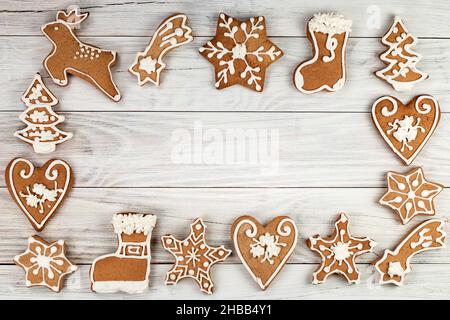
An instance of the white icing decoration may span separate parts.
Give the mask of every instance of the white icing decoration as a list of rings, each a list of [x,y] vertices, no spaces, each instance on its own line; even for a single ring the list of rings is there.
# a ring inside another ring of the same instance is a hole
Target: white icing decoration
[[[340,34],[345,32],[347,33],[351,32],[352,20],[344,19],[343,15],[336,13],[316,13],[313,17],[308,23],[309,30],[312,32],[319,32],[333,35],[336,34]]]
[[[386,131],[389,136],[393,131],[393,135],[396,140],[402,143],[401,152],[404,152],[405,146],[409,150],[414,149],[408,143],[413,141],[417,138],[418,130],[424,134],[425,130],[420,124],[421,119],[418,117],[415,124],[414,123],[415,120],[413,116],[409,116],[405,115],[404,119],[398,120],[400,119],[395,119],[393,123],[388,123],[390,129]]]
[[[337,47],[338,43],[337,39],[333,38],[333,36],[332,34],[328,34],[326,44],[326,50],[327,48],[330,52],[330,56],[323,56],[322,60],[326,63],[333,61],[335,57],[335,51]]]
[[[278,257],[279,253],[281,252],[281,248],[286,246],[286,243],[279,242],[279,235],[271,235],[270,233],[266,233],[262,235],[257,239],[253,238],[252,240],[254,243],[250,245],[250,251],[254,259],[255,258],[261,258],[260,263],[268,262],[270,264],[274,264],[273,257]]]
[[[134,214],[117,214],[113,216],[113,220],[114,232],[118,234],[124,233],[129,235],[133,233],[144,233],[145,236],[151,233],[156,223],[156,216],[152,215]]]
[[[172,49],[193,41],[192,30],[187,24],[187,16],[183,14],[178,14],[168,18],[158,27],[153,36],[150,43],[143,52],[138,52],[133,63],[129,68],[130,72],[138,77],[138,82],[141,86],[148,82],[152,83],[159,86],[160,82],[160,73],[166,68],[166,64],[163,61],[163,57]],[[133,68],[137,65],[148,74],[156,72],[156,81],[149,77],[140,78],[140,73],[133,70]],[[156,50],[160,54],[154,58],[150,57],[150,52],[154,51],[155,47],[164,48],[160,51]],[[181,20],[180,27],[174,28],[174,21]],[[147,60],[150,62],[146,63],[142,64],[143,60]],[[144,57],[140,62],[138,61],[140,57]]]
[[[39,213],[44,214],[44,205],[45,201],[51,202],[51,203],[56,201],[59,193],[61,193],[65,190],[57,188],[57,182],[55,181],[54,189],[49,189],[44,185],[40,183],[36,183],[31,186],[26,186],[27,193],[19,192],[19,194],[21,197],[26,199],[26,203],[29,207],[34,208],[39,208]]]
[[[400,262],[390,262],[389,265],[388,270],[388,274],[391,278],[395,276],[402,276],[406,273],[402,266]]]

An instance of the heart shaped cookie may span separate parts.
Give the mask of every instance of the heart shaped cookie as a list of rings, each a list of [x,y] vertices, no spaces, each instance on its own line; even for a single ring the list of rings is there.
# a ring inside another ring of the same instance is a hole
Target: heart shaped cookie
[[[70,166],[65,162],[61,160],[50,160],[44,166],[36,168],[30,161],[20,158],[16,158],[8,164],[5,174],[7,186],[10,194],[19,207],[23,211],[35,230],[40,231],[44,228],[46,223],[54,213],[61,203],[73,184],[73,175]]]
[[[389,96],[382,97],[375,101],[372,108],[372,117],[375,124],[383,138],[396,154],[408,165],[413,161],[429,139],[439,123],[440,117],[440,108],[436,99],[428,95],[420,95],[412,99],[409,103],[405,105],[396,98]]]
[[[278,216],[264,226],[253,217],[249,216],[240,216],[233,224],[231,229],[232,237],[236,252],[249,273],[264,291],[283,267],[292,253],[297,243],[298,231],[294,221],[290,218],[286,216]]]

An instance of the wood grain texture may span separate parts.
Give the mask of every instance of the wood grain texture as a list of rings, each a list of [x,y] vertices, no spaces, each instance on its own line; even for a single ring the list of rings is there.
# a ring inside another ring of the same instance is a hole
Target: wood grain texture
[[[391,86],[376,77],[373,73],[385,66],[378,57],[385,49],[378,38],[365,39],[355,38],[349,40],[347,52],[348,79],[343,89],[335,93],[322,92],[310,95],[301,94],[295,87],[292,78],[294,70],[299,63],[311,57],[311,48],[308,40],[301,38],[271,38],[286,53],[282,58],[267,69],[266,85],[262,94],[237,85],[223,90],[214,89],[214,67],[198,53],[198,48],[210,38],[197,38],[192,42],[175,50],[165,57],[168,68],[163,72],[161,87],[147,85],[140,87],[135,76],[128,72],[137,52],[142,51],[150,40],[150,36],[146,37],[124,37],[100,38],[82,37],[83,41],[108,49],[117,50],[120,62],[113,69],[113,77],[124,98],[118,103],[112,102],[86,82],[73,76],[69,78],[69,86],[60,87],[52,83],[42,66],[42,62],[51,49],[51,44],[44,36],[36,37],[13,37],[7,36],[2,38],[0,49],[0,70],[6,70],[0,79],[0,86],[11,88],[3,94],[0,110],[20,111],[25,108],[19,99],[31,81],[35,72],[40,71],[47,85],[60,100],[59,110],[68,111],[115,111],[119,112],[140,111],[218,111],[227,112],[246,111],[351,112],[369,112],[373,102],[382,95],[394,95],[405,102],[421,92],[436,96],[444,113],[450,108],[450,93],[448,81],[450,66],[450,56],[445,52],[450,46],[450,39],[421,39],[413,49],[424,56],[416,67],[430,75],[430,78],[417,85],[415,90],[399,94],[393,90]],[[15,65],[15,71],[11,69],[10,65]]]

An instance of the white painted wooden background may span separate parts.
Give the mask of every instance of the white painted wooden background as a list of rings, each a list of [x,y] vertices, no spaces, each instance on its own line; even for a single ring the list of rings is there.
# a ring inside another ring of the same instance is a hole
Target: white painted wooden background
[[[429,252],[414,257],[412,270],[402,288],[373,285],[373,263],[387,247],[392,248],[408,230],[423,219],[417,218],[406,226],[401,225],[392,211],[377,204],[384,191],[387,170],[408,171],[386,146],[372,125],[369,112],[372,101],[382,95],[393,94],[405,102],[418,93],[433,94],[440,102],[443,113],[438,130],[411,167],[422,165],[429,180],[450,186],[450,54],[450,1],[351,0],[303,1],[288,0],[230,1],[215,0],[153,1],[97,0],[75,1],[24,1],[0,0],[0,135],[0,175],[11,158],[22,156],[42,165],[49,157],[62,158],[70,163],[76,174],[75,187],[59,211],[40,235],[49,240],[66,239],[69,258],[82,267],[69,277],[62,292],[57,295],[45,288],[25,288],[23,269],[12,264],[12,257],[25,250],[27,238],[35,232],[9,196],[3,178],[0,183],[0,298],[61,299],[153,299],[214,298],[277,299],[450,298],[450,248]],[[169,232],[181,238],[187,234],[192,220],[201,215],[208,225],[207,238],[212,245],[224,244],[232,250],[229,233],[232,220],[243,214],[252,214],[263,222],[282,214],[290,215],[298,224],[301,239],[289,263],[265,292],[260,291],[235,255],[212,269],[216,292],[211,296],[202,294],[192,281],[184,280],[175,286],[164,287],[163,279],[173,257],[162,249],[158,237]],[[197,48],[214,35],[217,15],[222,11],[239,18],[265,14],[270,38],[284,51],[285,56],[269,68],[264,93],[256,93],[239,86],[220,91],[214,88],[212,66],[198,54]],[[79,31],[82,39],[100,47],[119,51],[119,63],[114,69],[114,77],[123,96],[121,103],[113,103],[84,81],[71,77],[69,87],[62,88],[51,84],[41,62],[52,47],[40,31],[40,26],[54,19],[57,11],[75,4],[91,14]],[[158,223],[152,240],[153,262],[149,291],[140,295],[101,295],[90,292],[88,274],[90,264],[95,257],[115,251],[116,241],[110,221],[113,213],[131,211],[158,214]],[[279,171],[266,172],[257,164],[176,164],[171,157],[175,144],[171,139],[176,129],[193,130],[195,124],[224,133],[229,129],[277,130],[279,134]],[[348,81],[342,90],[334,94],[321,93],[308,96],[300,94],[292,85],[292,73],[296,65],[310,56],[310,46],[305,36],[305,23],[314,12],[336,10],[355,22],[348,46]],[[340,276],[332,277],[323,285],[311,285],[311,276],[320,260],[303,244],[306,238],[317,233],[328,235],[340,210],[351,215],[351,232],[356,236],[369,236],[378,243],[374,253],[358,258],[363,281],[357,285],[348,285]],[[63,129],[75,133],[73,139],[59,146],[52,156],[35,155],[30,147],[13,136],[13,132],[23,126],[17,116],[25,109],[19,98],[37,70],[61,102],[55,110],[67,117]],[[400,15],[411,32],[421,39],[414,50],[424,55],[417,67],[430,74],[430,78],[416,87],[413,92],[398,94],[372,74],[383,66],[377,55],[385,50],[379,39],[391,24],[394,15]],[[136,52],[144,48],[157,26],[166,16],[182,11],[189,16],[195,40],[171,53],[161,87],[138,86],[135,78],[126,71]],[[437,198],[438,217],[447,217],[450,209],[450,194],[446,188]]]

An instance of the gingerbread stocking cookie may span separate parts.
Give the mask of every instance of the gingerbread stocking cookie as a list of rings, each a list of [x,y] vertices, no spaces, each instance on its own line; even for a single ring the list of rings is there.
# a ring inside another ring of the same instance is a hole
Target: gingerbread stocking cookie
[[[424,251],[439,249],[445,247],[444,240],[445,242],[446,234],[443,229],[444,227],[444,221],[437,219],[432,219],[424,222],[410,232],[396,248],[394,251],[389,250],[385,250],[382,258],[376,262],[375,266],[376,270],[380,273],[381,277],[379,281],[380,284],[392,283],[398,286],[402,286],[406,274],[411,273],[410,259],[415,255]]]
[[[443,186],[426,180],[422,168],[417,168],[405,174],[392,172],[388,172],[387,177],[388,190],[380,200],[380,204],[388,206],[395,210],[398,214],[403,224],[408,223],[415,215],[427,215],[431,216],[435,214],[434,198],[443,190]]]
[[[54,106],[59,102],[56,98],[44,84],[39,73],[37,73],[34,78],[30,86],[22,97],[22,101],[26,104],[27,108],[18,118],[28,126],[15,132],[14,135],[27,143],[32,145],[35,153],[50,153],[55,151],[56,145],[73,137],[72,133],[65,132],[57,128],[57,125],[61,123],[65,120],[64,116],[58,115],[53,111],[52,106]]]
[[[138,83],[142,86],[147,82],[151,82],[159,87],[161,72],[166,68],[166,64],[163,61],[164,56],[173,49],[193,41],[192,30],[187,23],[187,16],[184,14],[176,14],[165,19],[160,25],[154,34],[149,45],[147,47],[144,52],[139,52],[136,57],[133,64],[129,69],[130,72],[138,77]]]
[[[256,219],[250,216],[241,216],[233,224],[231,229],[232,237],[236,252],[247,270],[260,287],[264,290],[269,286],[271,282],[282,269],[293,252],[297,242],[298,232],[295,223],[291,218],[284,216],[277,217],[264,226],[259,223]]]
[[[403,23],[400,17],[396,16],[393,24],[386,34],[382,38],[381,42],[388,47],[387,51],[380,55],[380,59],[385,63],[386,67],[383,69],[376,72],[375,74],[380,78],[391,84],[396,91],[410,90],[414,85],[428,78],[427,74],[418,70],[416,66],[422,56],[419,54],[412,51],[411,47],[417,43],[417,38],[410,34]]]
[[[191,232],[188,237],[183,240],[179,240],[171,235],[166,235],[161,237],[163,247],[173,255],[175,259],[175,265],[166,273],[165,282],[166,285],[173,285],[182,279],[187,278],[193,278],[198,284],[201,291],[212,295],[214,285],[210,275],[211,267],[218,262],[223,261],[231,254],[231,250],[227,250],[223,246],[217,247],[211,247],[206,243],[205,236],[206,226],[201,218],[197,218],[191,225]]]
[[[294,73],[294,82],[297,89],[303,93],[309,94],[324,90],[332,92],[336,91],[342,88],[346,80],[346,47],[348,38],[351,31],[352,21],[345,19],[342,15],[335,13],[317,13],[309,21],[307,25],[307,36],[312,45],[313,54],[313,58],[302,63],[297,67]]]
[[[73,265],[66,257],[66,247],[65,242],[61,240],[51,243],[47,242],[38,236],[34,235],[28,239],[28,247],[26,251],[18,256],[14,257],[14,262],[25,270],[26,274],[26,287],[41,286],[49,288],[55,292],[59,292],[62,288],[64,278],[77,270],[77,266]]]
[[[19,207],[25,214],[35,230],[39,231],[43,230],[46,224],[56,211],[73,185],[73,175],[72,170],[68,164],[61,160],[51,160],[47,162],[41,167],[35,167],[30,161],[20,158],[16,158],[9,163],[5,171],[5,179],[10,194]]]
[[[157,220],[156,216],[133,213],[115,214],[113,220],[114,231],[118,237],[118,247],[115,253],[104,255],[99,257],[94,260],[90,271],[91,287],[92,291],[99,293],[112,293],[121,291],[128,293],[140,293],[144,291],[148,288],[150,269],[151,256],[150,243],[152,232]]]
[[[386,142],[397,155],[408,165],[412,162],[430,138],[437,126],[440,119],[440,108],[438,102],[434,97],[427,95],[420,95],[412,99],[409,103],[405,105],[399,100],[390,96],[384,96],[375,101],[372,107],[372,118],[378,130]]]
[[[356,257],[365,253],[372,252],[377,243],[368,238],[357,238],[351,236],[348,229],[349,221],[346,215],[342,213],[339,219],[335,224],[335,229],[332,236],[323,238],[318,235],[311,237],[307,240],[307,244],[310,249],[315,252],[321,257],[322,261],[318,269],[313,275],[313,284],[317,284],[325,282],[328,276],[335,273],[343,275],[349,283],[358,283],[361,275],[356,267],[355,260]]]
[[[210,63],[214,65],[215,73],[215,88],[222,89],[238,84],[259,92],[263,91],[265,79],[266,70],[268,66],[282,57],[283,53],[280,49],[267,38],[266,29],[265,18],[261,16],[257,17],[253,17],[243,22],[235,19],[223,13],[219,15],[217,26],[216,36],[199,49],[200,54],[207,59]]]
[[[77,8],[68,12],[58,11],[56,17],[56,21],[46,24],[41,28],[43,33],[53,43],[53,50],[44,61],[44,66],[47,71],[55,83],[65,87],[68,83],[67,73],[80,77],[98,88],[106,95],[114,101],[119,101],[122,97],[113,81],[110,68],[116,63],[116,51],[104,50],[82,42],[75,36],[74,29],[88,17],[88,13],[79,14]]]

